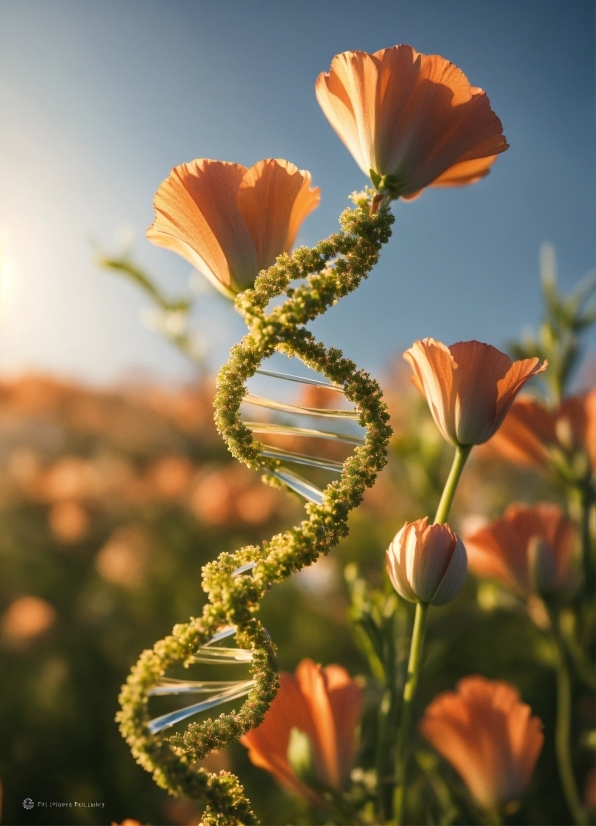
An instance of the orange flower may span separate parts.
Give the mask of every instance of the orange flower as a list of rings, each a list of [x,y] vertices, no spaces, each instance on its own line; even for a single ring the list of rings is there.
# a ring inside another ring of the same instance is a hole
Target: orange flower
[[[596,469],[596,388],[584,395],[568,397],[557,408],[549,409],[537,401],[527,398],[519,398],[513,404],[498,434],[490,446],[507,459],[548,471],[558,456],[570,461],[579,451],[587,456],[593,473]]]
[[[291,249],[302,221],[320,202],[319,188],[310,189],[311,177],[309,172],[299,170],[288,161],[269,159],[260,161],[248,169],[242,165],[206,159],[199,159],[176,167],[158,189],[154,201],[156,218],[146,235],[151,242],[180,254],[219,288],[228,298],[252,286],[260,270],[270,267],[280,254]]]
[[[414,370],[413,383],[427,399],[434,419],[444,438],[456,445],[475,445],[487,441],[500,426],[516,395],[530,378],[547,367],[546,360],[540,367],[538,357],[514,362],[505,354],[490,345],[476,341],[460,342],[448,347],[433,339],[427,338],[416,343],[403,354]]]
[[[573,555],[577,533],[574,525],[556,505],[542,504],[532,507],[513,503],[506,510],[504,516],[467,536],[465,540],[470,570],[480,577],[493,578],[525,599],[535,592],[544,595],[567,590],[573,585],[574,578]]]
[[[435,605],[443,605],[453,600],[459,593],[464,584],[467,573],[466,551],[461,541],[446,524],[435,524],[428,527],[428,518],[424,517],[410,524],[406,523],[393,540],[386,553],[388,575],[396,591],[405,599],[411,602],[419,601]]]
[[[489,100],[481,89],[471,86],[466,77],[457,67],[438,55],[422,55],[406,44],[370,53],[349,50],[334,57],[329,74],[321,73],[316,82],[316,95],[323,112],[364,173],[370,176],[379,191],[386,192],[393,198],[414,198],[427,186],[458,186],[474,182],[487,175],[497,155],[508,148],[501,122],[491,109]]]
[[[490,681],[480,676],[469,676],[459,681],[456,692],[443,692],[428,706],[419,727],[422,734],[440,754],[448,760],[461,776],[475,799],[482,808],[493,811],[519,798],[528,785],[543,744],[542,724],[539,718],[531,715],[531,708],[522,702],[516,689],[504,681]]]
[[[355,735],[362,702],[362,690],[340,665],[329,665],[324,668],[305,658],[298,666],[294,676],[283,671],[280,675],[280,688],[262,724],[242,737],[241,741],[248,749],[251,762],[268,771],[283,785],[319,805],[325,804],[322,798],[298,777],[288,759],[288,751],[292,730],[296,729],[309,737],[314,761],[314,770],[317,782],[340,792],[350,773],[354,757],[356,741]]]

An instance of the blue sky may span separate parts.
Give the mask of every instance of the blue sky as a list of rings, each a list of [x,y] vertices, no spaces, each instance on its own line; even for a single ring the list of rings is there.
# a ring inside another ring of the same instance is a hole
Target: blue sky
[[[134,254],[173,294],[185,291],[190,269],[184,261],[144,240],[156,188],[174,165],[202,156],[251,164],[264,157],[283,157],[310,171],[322,191],[322,206],[305,222],[298,242],[311,244],[335,230],[349,193],[367,182],[321,113],[314,96],[314,81],[336,53],[348,49],[374,50],[403,42],[450,59],[487,92],[511,146],[484,182],[458,190],[431,190],[412,204],[395,203],[395,233],[371,279],[313,326],[325,344],[339,346],[360,365],[379,373],[391,358],[417,339],[430,335],[446,342],[476,338],[499,346],[540,317],[539,244],[547,240],[556,246],[561,284],[569,289],[594,266],[594,6],[585,0],[383,0],[354,1],[184,0],[0,0],[0,239],[1,243],[0,372],[43,371],[103,384],[136,376],[175,382],[192,376],[183,358],[139,321],[146,300],[130,285],[93,267],[90,236],[115,250],[115,237],[134,230]],[[200,297],[196,322],[211,345],[210,364],[215,368],[225,360],[227,348],[243,335],[243,323],[222,299],[208,293]]]

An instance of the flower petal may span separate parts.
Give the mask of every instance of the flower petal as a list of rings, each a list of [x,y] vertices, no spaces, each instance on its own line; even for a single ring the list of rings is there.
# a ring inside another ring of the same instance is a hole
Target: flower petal
[[[296,728],[308,735],[314,744],[316,735],[311,716],[311,711],[302,692],[298,681],[293,675],[283,672],[279,676],[280,687],[262,723],[240,738],[240,742],[248,749],[251,762],[269,772],[281,783],[296,793],[305,797],[315,803],[321,802],[318,796],[298,778],[288,761],[287,752],[292,728]]]
[[[359,685],[351,679],[347,671],[339,665],[328,665],[323,670],[325,676],[331,709],[333,716],[336,738],[339,773],[342,785],[349,776],[354,762],[356,742],[355,734],[360,716],[363,700],[363,692]]]
[[[528,380],[537,374],[544,371],[548,365],[546,359],[540,366],[538,357],[513,362],[507,373],[498,383],[498,395],[496,408],[495,427],[496,431],[508,412],[515,397]]]
[[[296,671],[296,676],[302,693],[310,710],[310,715],[314,725],[316,739],[313,743],[315,756],[319,764],[317,768],[319,775],[326,784],[339,791],[341,787],[341,781],[339,769],[335,723],[330,703],[324,674],[322,668],[309,659],[305,659],[299,665]]]
[[[425,523],[424,529],[416,531],[416,546],[411,556],[412,568],[409,572],[409,579],[412,589],[420,601],[427,602],[431,601],[449,567],[457,540],[447,525],[436,524],[426,527]]]
[[[467,574],[467,556],[465,547],[458,537],[457,541],[447,568],[435,592],[432,596],[430,602],[436,606],[446,604],[454,599],[459,593],[464,585]]]
[[[247,168],[240,165],[206,159],[200,159],[175,167],[158,189],[154,201],[156,217],[154,223],[147,231],[147,236],[152,243],[177,252],[202,271],[208,278],[228,291],[237,292],[251,285],[258,273],[257,255],[250,234],[237,205],[237,192]]]
[[[468,185],[477,182],[488,175],[493,164],[499,155],[495,154],[482,158],[455,163],[439,176],[435,178],[430,186],[435,187],[447,187]]]
[[[471,676],[459,681],[456,693],[446,692],[438,696],[428,707],[419,727],[422,734],[454,767],[460,774],[478,803],[487,810],[497,809],[518,798],[527,786],[543,743],[542,725],[538,717],[531,717],[531,708],[520,701],[519,695],[514,687],[502,681],[491,681],[479,676]]]
[[[301,223],[320,201],[320,189],[310,189],[311,177],[309,172],[299,170],[292,164],[284,160],[267,159],[258,162],[246,172],[238,189],[237,204],[252,238],[256,251],[259,271],[272,265],[280,254],[291,248]]]
[[[449,349],[442,343],[430,338],[420,341],[416,341],[412,347],[403,354],[404,359],[409,362],[414,371],[414,382],[417,387],[425,395],[435,422],[446,439],[454,444],[458,443],[455,427],[455,408],[456,398],[454,385],[456,380],[454,376],[458,367]]]
[[[377,63],[372,55],[361,51],[348,51],[333,57],[329,73],[321,73],[317,79],[315,86],[317,100],[329,122],[352,155],[363,172],[368,176],[371,168],[374,164],[374,131],[376,107]]]

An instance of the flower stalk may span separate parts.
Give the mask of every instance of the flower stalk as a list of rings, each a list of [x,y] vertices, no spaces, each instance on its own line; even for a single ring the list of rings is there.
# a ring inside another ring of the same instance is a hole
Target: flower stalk
[[[572,702],[572,687],[565,647],[559,632],[558,617],[554,610],[549,610],[550,619],[551,637],[557,653],[555,669],[556,673],[557,703],[555,731],[555,749],[559,776],[564,796],[570,813],[576,826],[585,826],[588,822],[586,813],[582,805],[574,774],[570,745]]]
[[[473,445],[457,445],[455,454],[450,472],[442,494],[440,502],[435,515],[435,524],[444,524],[447,520],[453,499],[464,467]]]
[[[405,684],[397,738],[396,759],[396,786],[394,796],[395,823],[399,826],[404,823],[404,812],[407,764],[407,746],[413,705],[419,677],[425,633],[426,620],[429,607],[428,603],[417,602],[406,680]]]
[[[401,826],[404,822],[405,797],[407,773],[407,749],[412,710],[420,673],[427,615],[430,604],[422,601],[417,601],[407,673],[398,728],[396,754],[396,785],[394,795],[394,814],[396,826]],[[435,517],[435,524],[444,524],[447,520],[453,499],[467,459],[472,449],[472,445],[458,445],[450,472],[443,491]]]

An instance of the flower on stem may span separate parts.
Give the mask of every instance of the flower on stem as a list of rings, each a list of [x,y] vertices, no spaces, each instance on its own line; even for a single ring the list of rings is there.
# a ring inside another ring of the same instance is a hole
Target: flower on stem
[[[386,553],[388,575],[396,591],[405,599],[411,602],[422,602],[434,605],[443,605],[455,599],[463,586],[467,573],[466,551],[462,542],[445,523],[428,526],[428,516],[410,523],[406,523],[392,541]]]
[[[316,95],[323,112],[364,173],[370,176],[376,188],[394,198],[414,198],[427,186],[459,186],[472,183],[487,175],[497,155],[508,148],[500,120],[492,110],[486,94],[480,88],[471,86],[463,72],[447,60],[437,55],[423,55],[407,45],[399,45],[370,54],[360,51],[346,51],[334,57],[329,73],[321,73],[316,82]]]
[[[547,361],[540,365],[538,357],[514,362],[506,355],[491,345],[475,341],[459,342],[448,347],[432,338],[427,338],[416,343],[403,354],[414,370],[413,383],[426,398],[436,424],[446,440],[456,445],[476,445],[487,441],[500,426],[517,394],[530,378],[546,369]]]
[[[577,529],[556,505],[542,504],[532,507],[513,503],[505,510],[505,515],[465,537],[470,569],[479,577],[493,578],[522,598],[527,598],[535,593],[545,596],[568,591],[574,585],[575,573],[573,556],[577,538]]]
[[[240,742],[248,748],[251,762],[268,771],[282,784],[317,805],[326,805],[319,791],[326,788],[338,793],[342,791],[351,771],[356,745],[356,731],[362,704],[362,690],[341,666],[333,664],[324,668],[305,658],[298,666],[294,676],[285,672],[280,673],[280,687],[261,725],[242,737]]]
[[[147,237],[152,243],[178,253],[208,278],[221,292],[230,297],[252,286],[260,270],[269,268],[281,253],[290,251],[301,223],[320,201],[320,189],[310,188],[311,175],[285,160],[265,159],[248,168],[238,164],[199,158],[193,162],[176,166],[158,189],[154,200],[155,220],[147,231]]]
[[[539,718],[531,715],[531,707],[521,701],[516,688],[503,681],[490,681],[480,676],[469,676],[459,681],[456,692],[446,692],[439,695],[427,708],[419,726],[422,735],[459,773],[478,804],[488,812],[495,812],[521,796],[528,785],[543,744],[542,724]]]
[[[596,388],[586,394],[569,397],[556,407],[549,409],[538,401],[528,398],[516,399],[504,421],[499,432],[489,446],[507,459],[545,471],[564,472],[568,470],[573,478],[580,480],[587,478],[596,470]]]

